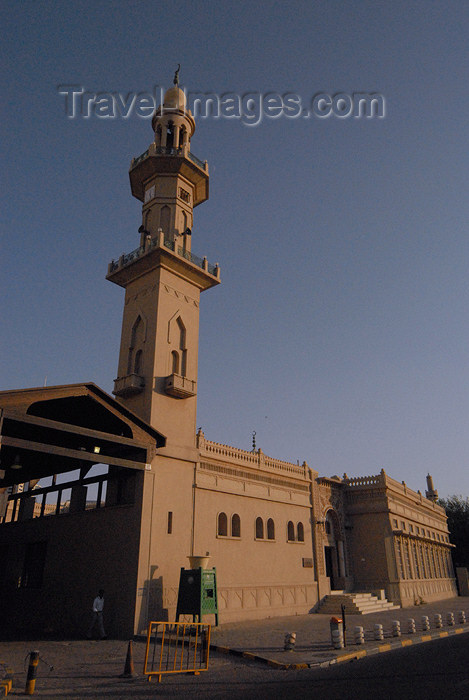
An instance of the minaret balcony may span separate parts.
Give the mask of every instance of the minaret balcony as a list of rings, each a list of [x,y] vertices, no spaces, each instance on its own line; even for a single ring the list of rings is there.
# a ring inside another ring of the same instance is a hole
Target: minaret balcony
[[[185,156],[196,165],[203,170],[206,171],[208,167],[207,165],[207,161],[203,161],[198,158],[186,147],[181,146],[177,147],[167,146],[156,146],[155,144],[151,144],[149,148],[139,156],[132,159],[130,169],[131,170],[144,160],[153,155]]]
[[[132,373],[132,374],[117,378],[114,382],[114,387],[113,394],[116,396],[125,398],[139,393],[143,391],[145,384],[144,378],[137,374]]]
[[[196,381],[188,379],[189,378],[176,374],[172,374],[165,379],[165,391],[167,394],[176,398],[188,398],[196,395]]]
[[[130,277],[140,275],[161,264],[170,265],[182,275],[191,278],[202,290],[217,285],[220,281],[220,269],[218,264],[214,265],[210,264],[205,257],[203,258],[197,256],[177,244],[177,242],[166,239],[161,229],[155,237],[146,241],[144,245],[127,254],[123,254],[118,260],[113,260],[108,267],[107,279],[125,287]]]
[[[208,163],[202,161],[191,153],[188,145],[178,146],[157,146],[153,142],[146,151],[131,161],[129,173],[132,195],[144,203],[145,184],[149,178],[155,175],[175,175],[179,173],[188,179],[194,185],[194,206],[206,201],[209,195],[209,184]]]

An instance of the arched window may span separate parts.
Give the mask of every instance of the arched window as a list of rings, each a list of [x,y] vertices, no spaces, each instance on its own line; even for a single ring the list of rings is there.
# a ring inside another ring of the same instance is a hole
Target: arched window
[[[140,375],[142,370],[142,366],[141,368],[142,362],[143,352],[140,348],[135,355],[134,369],[134,373],[138,375]]]
[[[179,347],[181,350],[185,349],[186,331],[183,323],[180,317],[178,317],[177,322],[179,333]]]
[[[297,541],[300,542],[304,542],[304,528],[303,523],[299,522],[297,525]]]
[[[172,365],[172,374],[179,374],[179,357],[178,352],[173,350],[171,353]]]
[[[256,539],[264,539],[264,530],[263,521],[261,517],[257,517],[255,523],[255,535]]]
[[[179,375],[183,377],[187,377],[187,360],[186,337],[186,329],[181,317],[179,315],[170,320],[168,325],[169,361],[168,369],[169,373]]]
[[[170,231],[170,221],[171,211],[169,205],[165,205],[161,208],[160,217],[160,226],[163,231],[168,238]]]
[[[179,147],[182,147],[184,144],[184,142],[186,131],[183,126],[180,128],[179,137]]]
[[[132,328],[131,337],[131,347],[134,347],[137,341],[137,338],[138,332],[142,323],[142,320],[140,315],[139,315],[136,320]]]
[[[161,146],[161,135],[162,131],[161,129],[161,125],[158,125],[157,129],[156,130],[156,137],[155,141],[157,146]]]
[[[144,336],[143,323],[142,319],[139,314],[132,327],[129,348],[128,358],[127,373],[130,374],[135,371],[135,364],[137,360],[136,355],[134,361],[134,355],[136,347],[144,340]]]
[[[274,522],[272,518],[267,519],[267,539],[270,540],[274,540],[275,538],[275,526]]]
[[[231,520],[231,536],[234,537],[240,537],[241,535],[241,529],[240,516],[237,514],[233,514]]]
[[[222,512],[218,514],[217,531],[218,536],[227,536],[227,518],[226,513]]]
[[[168,123],[167,130],[166,145],[168,148],[172,148],[174,144],[174,125],[172,121],[171,121],[169,122]]]
[[[288,541],[295,541],[295,530],[294,525],[292,521],[288,521],[287,528],[287,537]]]
[[[186,350],[186,330],[184,325],[180,317],[178,317],[177,322],[178,329],[179,335],[179,349],[181,352],[181,369],[180,373],[184,378],[186,375],[187,352]]]
[[[417,546],[415,542],[416,541],[412,542],[412,550],[414,569],[416,576],[414,577],[418,578],[421,578],[420,565],[418,554]]]
[[[326,520],[325,523],[325,530],[326,534],[331,534],[332,529],[331,528],[331,524],[329,520]]]

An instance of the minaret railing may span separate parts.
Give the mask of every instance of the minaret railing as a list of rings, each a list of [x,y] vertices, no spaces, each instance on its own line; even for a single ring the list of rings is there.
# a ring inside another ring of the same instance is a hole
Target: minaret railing
[[[164,239],[160,241],[159,237],[155,237],[150,243],[144,246],[140,246],[129,253],[121,255],[117,261],[112,260],[109,266],[108,275],[123,267],[133,262],[147,253],[152,249],[161,246],[161,242],[164,247],[187,260],[210,274],[217,277],[219,273],[219,266],[208,263],[207,259],[197,256],[181,247],[177,246],[174,240]]]
[[[184,156],[198,167],[205,171],[207,170],[207,164],[199,159],[192,153],[191,153],[187,147],[183,145],[178,147],[172,146],[157,146],[153,143],[144,153],[132,159],[130,168],[131,170],[137,166],[141,162],[150,156],[155,155]]]

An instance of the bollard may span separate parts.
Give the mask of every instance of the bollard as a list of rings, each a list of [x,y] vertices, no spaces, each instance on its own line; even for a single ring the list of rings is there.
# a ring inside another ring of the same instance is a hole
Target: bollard
[[[364,638],[364,631],[362,626],[355,626],[354,629],[354,640],[355,644],[359,645],[364,644],[365,639]]]
[[[26,696],[34,694],[37,671],[37,667],[39,662],[39,651],[31,651],[26,682],[25,691]]]
[[[206,628],[201,634],[202,656],[203,662],[208,669],[209,654],[210,650],[209,643],[209,634]]]
[[[284,651],[291,651],[294,649],[296,642],[296,633],[286,633],[284,640]]]
[[[423,617],[422,615],[422,629],[423,631],[427,631],[430,630],[430,624],[429,617],[424,615]]]
[[[434,623],[436,628],[442,628],[442,618],[441,614],[435,614],[434,617]]]
[[[340,649],[344,648],[343,626],[342,619],[335,617],[331,617],[330,622],[331,639],[332,643],[334,649]]]
[[[465,611],[461,610],[460,610],[458,614],[459,618],[459,623],[461,624],[465,624],[466,622],[466,618]]]
[[[384,639],[383,626],[382,624],[375,624],[374,627],[374,639],[378,641],[383,641]]]
[[[454,626],[455,623],[454,616],[453,612],[448,612],[447,615],[447,625],[450,626]]]
[[[409,618],[408,621],[408,634],[415,634],[416,632],[416,628],[415,621],[413,618]]]
[[[341,630],[333,630],[331,634],[332,640],[332,645],[334,649],[340,649],[344,648],[343,635]]]
[[[401,635],[401,628],[400,621],[395,619],[392,623],[392,633],[393,637],[400,637]]]

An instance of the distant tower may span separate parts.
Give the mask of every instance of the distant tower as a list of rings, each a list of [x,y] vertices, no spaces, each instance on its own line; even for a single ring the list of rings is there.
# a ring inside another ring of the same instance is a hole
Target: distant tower
[[[152,120],[154,139],[147,151],[132,160],[129,173],[132,194],[142,202],[142,224],[139,229],[140,239],[138,249],[109,264],[107,279],[126,289],[118,370],[113,392],[119,400],[166,436],[168,445],[191,447],[195,446],[199,315],[200,292],[220,283],[219,268],[191,254],[193,208],[208,199],[208,165],[197,159],[190,151],[191,138],[195,130],[195,123],[190,110],[186,108],[186,98],[175,77],[175,84],[166,93]]]
[[[434,502],[437,502],[438,498],[438,492],[434,487],[432,476],[429,473],[426,478],[427,484],[427,489],[425,493],[427,499],[428,499]]]

